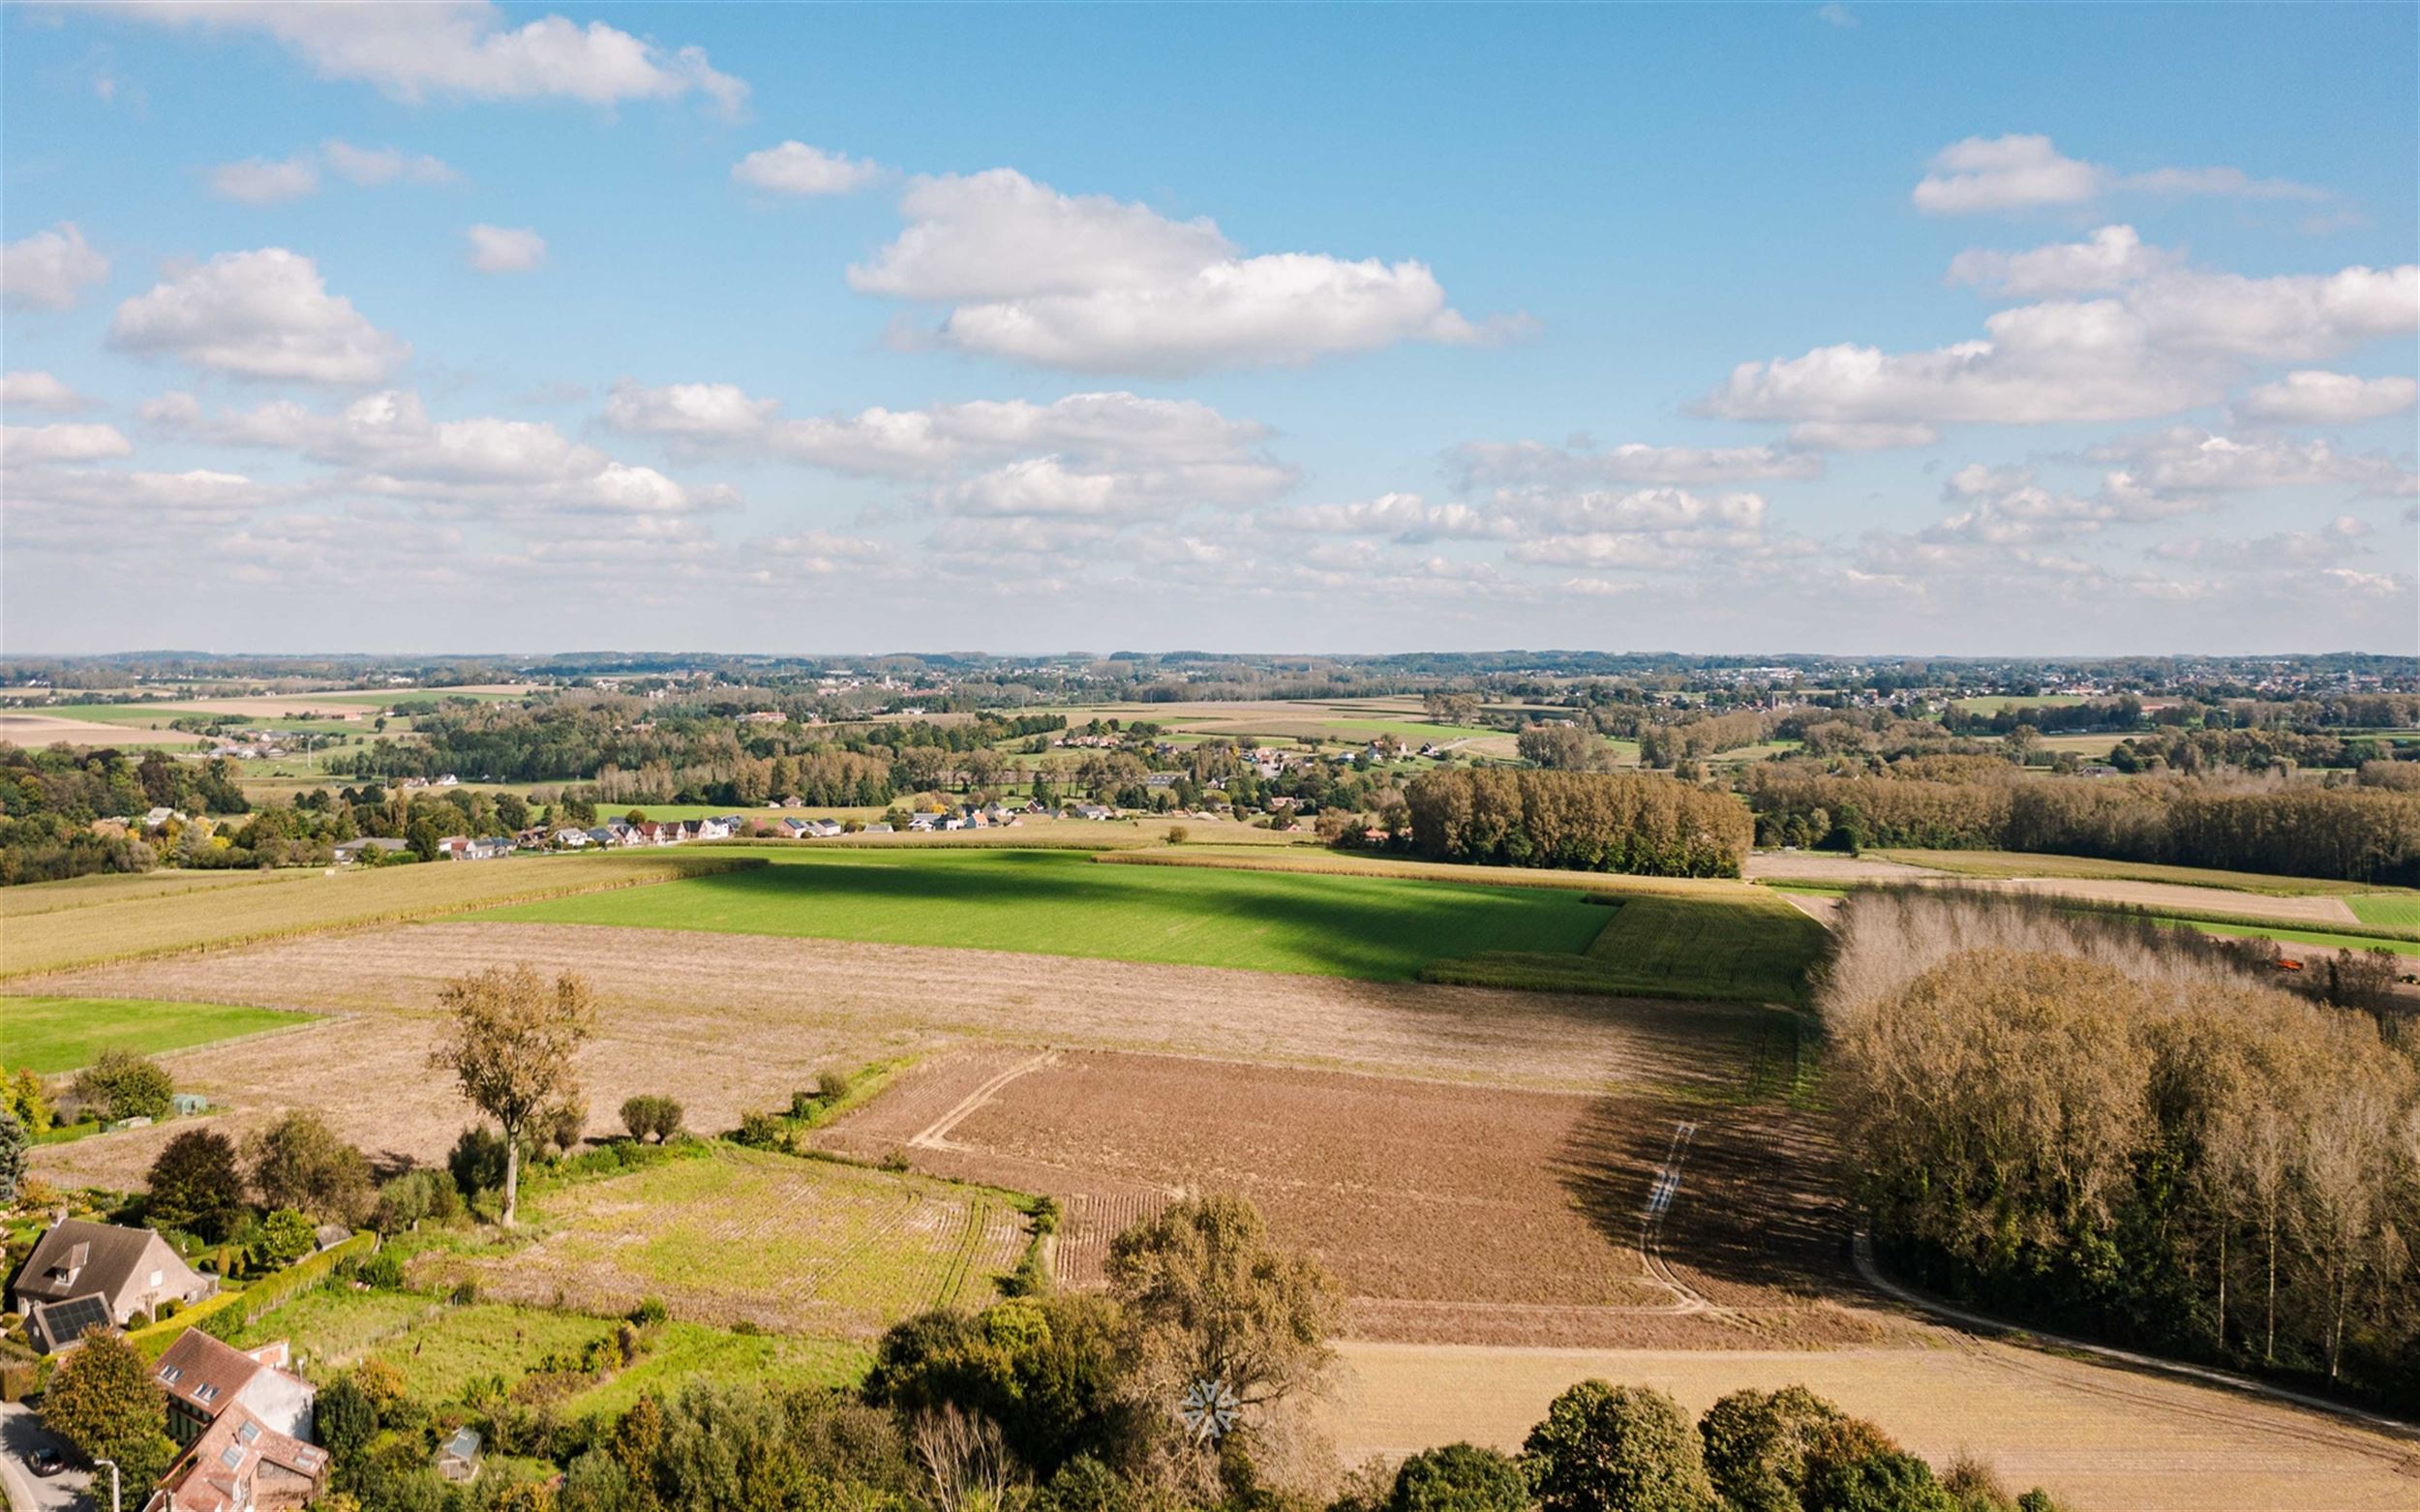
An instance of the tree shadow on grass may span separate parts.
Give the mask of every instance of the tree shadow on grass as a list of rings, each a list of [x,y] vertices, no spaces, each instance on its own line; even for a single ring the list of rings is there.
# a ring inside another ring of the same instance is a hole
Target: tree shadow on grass
[[[538,907],[562,914],[631,915],[612,921],[738,932],[764,932],[1213,965],[1225,964],[1212,950],[1154,949],[1146,919],[1123,938],[1105,931],[1112,948],[1089,952],[1034,946],[1020,929],[1016,912],[1033,908],[1035,922],[1057,910],[1116,914],[1183,897],[1204,924],[1224,917],[1251,929],[1281,930],[1282,947],[1322,974],[1377,982],[1409,982],[1431,960],[1478,949],[1584,945],[1600,918],[1573,897],[1481,886],[1231,871],[1164,875],[1160,868],[1105,868],[1068,853],[1000,850],[952,855],[946,863],[805,860]],[[921,914],[909,922],[815,928],[814,910],[845,911],[865,904],[910,904]],[[698,918],[764,910],[770,905],[783,914],[797,909],[796,929],[699,922]]]

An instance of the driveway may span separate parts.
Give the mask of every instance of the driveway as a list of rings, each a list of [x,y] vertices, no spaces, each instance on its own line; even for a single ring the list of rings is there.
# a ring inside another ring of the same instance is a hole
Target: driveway
[[[0,1487],[4,1487],[11,1512],[88,1512],[95,1505],[83,1496],[89,1474],[72,1469],[50,1478],[37,1477],[28,1467],[28,1455],[38,1446],[63,1447],[41,1427],[35,1411],[21,1404],[0,1404]],[[102,1512],[106,1512],[106,1477],[104,1471],[102,1492]]]

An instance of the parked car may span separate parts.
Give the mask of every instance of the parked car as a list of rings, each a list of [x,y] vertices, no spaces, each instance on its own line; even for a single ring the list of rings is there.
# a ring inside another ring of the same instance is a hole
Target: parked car
[[[66,1467],[63,1459],[57,1449],[47,1446],[40,1446],[33,1449],[28,1456],[28,1463],[36,1475],[46,1478],[58,1475]]]

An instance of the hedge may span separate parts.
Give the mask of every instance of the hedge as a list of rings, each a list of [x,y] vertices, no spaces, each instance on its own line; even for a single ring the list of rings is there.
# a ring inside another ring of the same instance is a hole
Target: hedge
[[[341,1263],[372,1255],[379,1243],[376,1233],[363,1230],[329,1248],[314,1254],[238,1291],[224,1291],[168,1318],[129,1331],[127,1338],[148,1358],[157,1358],[186,1330],[227,1314],[221,1325],[231,1331],[257,1320],[293,1297],[324,1284]]]

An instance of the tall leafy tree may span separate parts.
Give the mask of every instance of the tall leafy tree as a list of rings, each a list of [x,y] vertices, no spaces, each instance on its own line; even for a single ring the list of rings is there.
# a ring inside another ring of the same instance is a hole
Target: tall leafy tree
[[[184,1229],[214,1241],[227,1239],[241,1222],[246,1208],[246,1181],[233,1141],[213,1129],[181,1132],[163,1148],[148,1173],[149,1198],[146,1215],[154,1226]]]
[[[175,1447],[166,1435],[166,1398],[138,1350],[119,1334],[97,1326],[86,1333],[83,1343],[59,1366],[45,1394],[41,1414],[44,1425],[88,1460],[108,1459],[118,1465],[122,1484],[138,1496],[163,1474],[175,1457]]]
[[[1651,1388],[1616,1386],[1601,1380],[1588,1380],[1572,1386],[1551,1404],[1547,1418],[1533,1428],[1524,1447],[1542,1512],[1715,1512],[1719,1505],[1705,1467],[1698,1434],[1672,1397]]]
[[[466,1098],[503,1127],[506,1150],[500,1221],[508,1228],[515,1223],[522,1141],[535,1124],[579,1096],[574,1057],[579,1046],[594,1032],[593,995],[584,978],[566,973],[550,984],[527,963],[508,968],[497,967],[447,983],[439,997],[452,1017],[430,1058],[431,1067],[454,1073]]]

